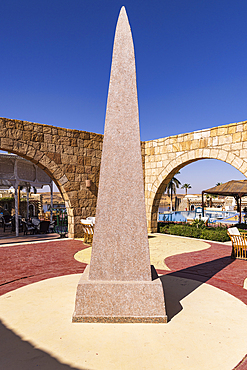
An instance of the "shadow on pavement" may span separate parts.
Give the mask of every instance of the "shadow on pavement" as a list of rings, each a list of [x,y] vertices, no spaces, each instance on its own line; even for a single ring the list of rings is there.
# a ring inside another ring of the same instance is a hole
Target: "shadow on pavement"
[[[230,257],[226,256],[215,260],[196,265],[171,273],[161,276],[160,277],[162,283],[165,296],[165,301],[168,320],[169,321],[183,309],[180,301],[191,293],[203,283],[207,282],[211,278],[220,271],[229,265],[235,260]],[[187,280],[174,279],[174,277],[184,278]]]
[[[47,370],[78,370],[78,368],[72,367],[68,365],[60,363],[59,361],[47,353],[41,350],[34,347],[27,341],[23,340],[17,335],[9,329],[0,321],[0,349],[1,347],[0,356],[0,369],[5,370],[19,370],[17,369],[26,370],[40,369]]]

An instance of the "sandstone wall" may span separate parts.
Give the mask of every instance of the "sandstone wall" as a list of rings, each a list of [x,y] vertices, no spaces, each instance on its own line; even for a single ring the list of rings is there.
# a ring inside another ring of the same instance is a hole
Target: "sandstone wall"
[[[99,176],[102,147],[103,135],[83,131],[66,129],[24,121],[0,118],[0,149],[19,155],[31,161],[39,166],[52,178],[59,188],[66,202],[69,218],[69,237],[81,237],[83,233],[79,219],[95,215]],[[157,215],[160,199],[169,180],[182,168],[188,164],[201,159],[218,159],[230,164],[247,176],[247,121],[231,124],[145,142],[141,143],[143,162],[145,190],[146,211],[149,231],[157,231]],[[92,180],[90,188],[86,188],[86,179]]]
[[[0,150],[11,152],[21,156],[36,164],[44,170],[53,180],[59,188],[66,202],[68,210],[69,230],[69,237],[79,237],[83,235],[80,219],[89,216],[95,216],[95,211],[98,187],[103,135],[76,130],[65,129],[47,125],[28,122],[24,121],[0,118]],[[86,188],[86,179],[91,180],[91,188]]]
[[[202,159],[217,159],[230,164],[247,176],[247,121],[236,123],[193,132],[145,142],[145,191],[146,207],[149,231],[157,231],[157,215],[159,202],[166,185],[175,174],[186,165],[195,161]],[[204,175],[210,177],[210,173]]]

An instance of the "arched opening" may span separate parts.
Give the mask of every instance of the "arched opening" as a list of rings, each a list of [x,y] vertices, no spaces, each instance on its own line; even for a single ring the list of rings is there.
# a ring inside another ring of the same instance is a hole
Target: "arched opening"
[[[56,204],[59,193],[60,201],[63,206],[63,215],[64,213],[65,203],[62,196],[54,183],[49,171],[37,165],[34,160],[30,161],[23,156],[19,156],[14,153],[0,151],[0,217],[4,232],[2,238],[6,237],[5,232],[7,228],[5,228],[6,219],[11,220],[12,225],[11,232],[15,232],[16,236],[21,236],[22,231],[26,234],[30,231],[38,233],[41,232],[49,232],[54,231],[56,226],[56,231],[59,232],[59,223],[56,224],[58,218],[59,208],[54,213],[54,207],[53,200],[54,196],[53,191],[54,185],[57,193],[55,191]],[[44,212],[43,203],[43,198],[47,193],[47,189],[49,193],[49,212]],[[68,232],[63,224],[63,233]],[[49,213],[48,218],[46,213]]]
[[[241,168],[237,168],[233,164],[213,158],[196,158],[192,160],[186,160],[178,165],[174,160],[174,168],[170,172],[165,169],[163,171],[162,181],[159,175],[160,182],[153,197],[150,219],[151,219],[151,231],[153,232],[157,231],[157,224],[160,201],[167,185],[171,179],[175,176],[180,179],[181,185],[188,182],[192,187],[191,191],[194,190],[191,194],[196,194],[200,195],[201,191],[214,186],[219,182],[226,182],[233,179],[236,180],[241,180],[246,178]],[[200,205],[195,202],[191,201],[191,203],[188,202],[187,210],[193,211]],[[216,204],[216,208],[220,206],[213,200],[208,198],[208,205]],[[179,171],[180,171],[180,175],[176,175]],[[194,177],[190,177],[192,173]],[[195,189],[195,182],[197,182]]]

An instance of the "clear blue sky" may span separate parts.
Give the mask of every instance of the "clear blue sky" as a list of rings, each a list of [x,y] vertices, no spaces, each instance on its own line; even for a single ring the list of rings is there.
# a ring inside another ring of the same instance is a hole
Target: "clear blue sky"
[[[0,116],[42,123],[74,129],[103,133],[105,111],[109,78],[114,32],[119,11],[122,5],[126,6],[133,34],[136,56],[141,132],[141,140],[148,140],[244,120],[247,120],[247,47],[247,29],[246,25],[247,7],[247,0],[168,0],[127,0],[123,3],[117,0],[58,0],[9,0],[0,2],[1,25],[0,38]],[[243,178],[240,173],[218,161],[201,161],[182,169],[180,177],[182,182],[189,182],[193,187],[190,192],[200,191],[199,179],[211,168],[210,184],[201,188],[213,187],[217,181],[222,182],[235,178]],[[218,165],[225,168],[222,175]]]

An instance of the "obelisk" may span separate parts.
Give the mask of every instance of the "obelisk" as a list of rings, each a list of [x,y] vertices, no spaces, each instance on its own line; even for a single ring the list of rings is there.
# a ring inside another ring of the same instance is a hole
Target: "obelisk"
[[[166,322],[164,295],[160,279],[152,281],[150,263],[144,193],[142,158],[141,154],[138,105],[134,49],[130,26],[126,12],[122,6],[117,24],[114,42],[112,63],[107,105],[97,204],[96,213],[96,221],[93,241],[91,262],[83,274],[78,285],[73,322]]]

